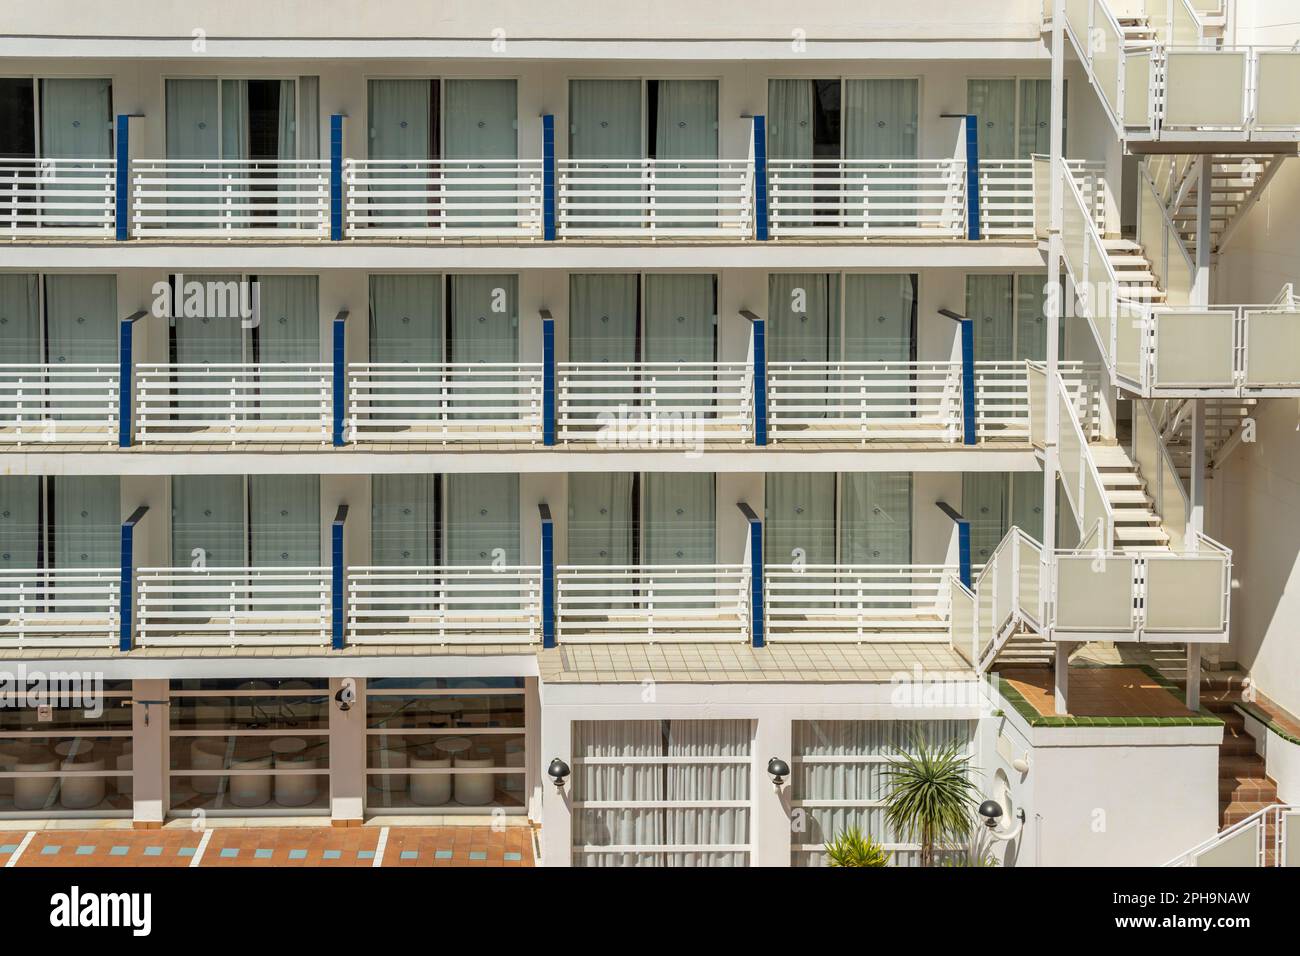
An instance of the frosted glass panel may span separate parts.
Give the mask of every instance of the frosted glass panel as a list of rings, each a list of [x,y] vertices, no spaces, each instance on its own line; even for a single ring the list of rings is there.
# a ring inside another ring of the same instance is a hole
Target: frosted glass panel
[[[1131,632],[1133,628],[1133,561],[1110,554],[1104,562],[1098,562],[1091,554],[1078,557],[1057,556],[1057,596],[1056,617],[1058,629],[1085,632]]]
[[[1156,360],[1156,386],[1209,385],[1232,386],[1234,378],[1234,315],[1230,312],[1156,314],[1157,349]]]
[[[1150,555],[1147,562],[1146,631],[1218,633],[1224,626],[1225,562],[1220,556],[1167,558]]]
[[[1247,55],[1244,51],[1197,52],[1170,51],[1167,58],[1165,125],[1169,127],[1219,127],[1238,128],[1243,125],[1245,116],[1244,98]]]
[[[1300,125],[1300,96],[1296,95],[1300,87],[1300,52],[1284,51],[1258,51],[1258,87],[1256,109],[1256,125],[1264,127],[1294,128]]]
[[[1246,312],[1247,341],[1246,382],[1251,385],[1292,384],[1300,383],[1300,314],[1292,312]]]

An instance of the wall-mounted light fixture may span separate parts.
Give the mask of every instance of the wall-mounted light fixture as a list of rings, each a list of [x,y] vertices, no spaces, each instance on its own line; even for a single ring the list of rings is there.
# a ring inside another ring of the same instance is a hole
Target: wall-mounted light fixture
[[[769,761],[767,767],[767,771],[771,777],[775,788],[778,792],[783,786],[786,778],[790,776],[790,769],[788,764],[783,760],[777,757],[772,757]]]
[[[357,699],[357,694],[355,681],[351,678],[345,678],[342,682],[339,690],[335,693],[334,698],[341,712],[345,712],[349,711]]]
[[[1017,809],[1015,816],[1019,822],[1012,831],[1004,831],[999,828],[999,821],[1003,814],[1000,804],[991,799],[983,802],[978,809],[979,815],[985,818],[985,825],[991,838],[1002,841],[1010,841],[1015,839],[1021,834],[1026,818],[1024,808]]]
[[[563,791],[567,778],[570,774],[571,770],[568,764],[560,758],[556,756],[551,762],[548,768],[547,772],[555,784],[557,791]]]

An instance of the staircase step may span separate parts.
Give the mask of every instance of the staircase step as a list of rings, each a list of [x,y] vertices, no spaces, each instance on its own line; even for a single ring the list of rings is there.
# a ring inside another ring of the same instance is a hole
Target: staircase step
[[[1131,527],[1117,524],[1114,530],[1115,539],[1122,545],[1130,546],[1140,544],[1150,545],[1154,544],[1167,545],[1170,537],[1161,527]]]
[[[1221,828],[1225,828],[1241,821],[1273,804],[1272,802],[1252,801],[1231,801],[1222,807],[1220,816]]]
[[[1230,802],[1261,802],[1266,804],[1276,802],[1277,798],[1276,784],[1266,777],[1241,779],[1232,777],[1219,779],[1219,796],[1221,801],[1226,799]]]
[[[1106,488],[1106,497],[1112,505],[1126,508],[1131,507],[1144,507],[1150,509],[1153,504],[1152,500],[1144,491],[1130,488]]]
[[[1142,252],[1142,247],[1136,242],[1132,240],[1119,238],[1103,238],[1102,244],[1105,251],[1109,252],[1113,251],[1134,253],[1133,252]]]

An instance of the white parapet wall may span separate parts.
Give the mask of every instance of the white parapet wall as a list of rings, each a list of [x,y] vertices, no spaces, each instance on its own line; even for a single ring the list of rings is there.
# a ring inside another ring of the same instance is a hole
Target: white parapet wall
[[[1219,749],[1223,725],[1179,726],[1172,723],[1144,727],[1032,726],[1002,695],[989,691],[999,715],[981,721],[980,748],[985,792],[1004,806],[1004,825],[1015,824],[1014,814],[1023,808],[1027,820],[1018,839],[996,845],[995,853],[1005,866],[1160,866],[1179,853],[1213,836],[1218,831],[1219,811],[1217,790]]]

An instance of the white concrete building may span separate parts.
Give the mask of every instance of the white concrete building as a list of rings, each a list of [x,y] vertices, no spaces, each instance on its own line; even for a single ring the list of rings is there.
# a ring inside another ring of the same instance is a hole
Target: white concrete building
[[[1156,865],[1171,860],[1264,860],[1260,833],[1300,832],[1300,815],[1268,807],[1300,800],[1300,645],[1291,627],[1300,525],[1294,483],[1300,378],[1300,194],[1300,29],[1281,0],[1001,0],[691,4],[246,2],[100,5],[50,0],[9,10],[0,37],[0,668],[18,691],[83,674],[98,703],[13,693],[0,708],[0,822],[109,817],[142,827],[259,815],[326,824],[501,819],[531,826],[544,865],[822,865],[826,841],[857,825],[910,866],[920,845],[886,824],[887,763],[920,740],[965,747],[982,793],[1002,810],[994,854],[1003,865]]]

